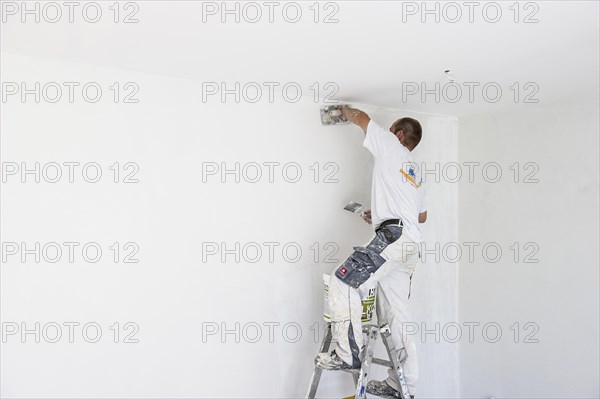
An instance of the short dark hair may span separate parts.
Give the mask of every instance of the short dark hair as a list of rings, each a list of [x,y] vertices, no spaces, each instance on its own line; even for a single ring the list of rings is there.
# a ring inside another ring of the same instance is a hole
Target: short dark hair
[[[409,149],[414,149],[419,143],[421,139],[422,135],[422,129],[420,124],[418,120],[409,117],[405,117],[398,120],[394,125],[394,134],[401,130],[404,132],[405,142]]]

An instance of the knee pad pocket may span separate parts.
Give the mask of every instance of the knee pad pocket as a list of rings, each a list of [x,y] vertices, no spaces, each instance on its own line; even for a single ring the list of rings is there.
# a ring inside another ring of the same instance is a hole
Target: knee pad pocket
[[[341,280],[354,288],[358,288],[362,284],[367,281],[370,277],[385,261],[385,259],[370,249],[362,247],[354,247],[355,250],[351,256],[336,270],[335,275]]]
[[[366,247],[354,247],[354,251],[350,256],[334,273],[340,280],[354,288],[358,288],[362,284],[370,278],[371,274],[375,273],[386,260],[380,254],[388,245],[398,240],[402,233],[402,227],[398,226],[385,226],[378,231],[375,238]]]

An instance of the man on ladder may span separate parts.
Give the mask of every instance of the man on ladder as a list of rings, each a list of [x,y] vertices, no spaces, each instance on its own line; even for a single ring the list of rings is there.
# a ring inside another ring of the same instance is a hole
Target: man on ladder
[[[424,223],[427,217],[420,174],[411,156],[411,152],[421,140],[422,130],[419,121],[407,117],[399,119],[387,130],[381,127],[360,110],[344,106],[342,110],[342,118],[360,126],[366,135],[363,145],[372,153],[374,160],[370,217],[376,233],[375,238],[365,247],[356,247],[352,255],[341,265],[334,270],[329,283],[329,304],[333,336],[337,341],[336,348],[330,353],[319,353],[315,360],[317,366],[326,370],[360,370],[360,353],[363,343],[361,322],[362,308],[359,287],[368,280],[371,286],[377,284],[377,312],[379,325],[388,324],[393,344],[397,349],[409,394],[414,397],[418,375],[415,343],[411,336],[404,336],[402,324],[410,321],[409,304],[412,275],[420,258],[419,247],[421,236],[418,223]],[[388,379],[384,381],[369,381],[366,392],[376,396],[401,398],[401,388],[396,372],[390,370]]]

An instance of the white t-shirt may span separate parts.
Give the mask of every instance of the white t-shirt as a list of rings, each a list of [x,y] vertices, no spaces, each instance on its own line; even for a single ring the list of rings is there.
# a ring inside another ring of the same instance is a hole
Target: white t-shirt
[[[413,160],[410,152],[398,139],[392,132],[383,128],[372,120],[368,124],[365,140],[363,144],[374,156],[374,166],[372,182],[371,214],[373,226],[376,230],[383,221],[390,219],[400,219],[403,223],[403,234],[419,244],[422,240],[418,222],[418,214],[426,211],[423,183],[417,165]]]

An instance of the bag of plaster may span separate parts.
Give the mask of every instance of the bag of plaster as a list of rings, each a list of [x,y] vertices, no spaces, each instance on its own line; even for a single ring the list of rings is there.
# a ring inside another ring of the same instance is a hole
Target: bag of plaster
[[[367,281],[359,287],[359,292],[361,296],[362,312],[361,321],[364,323],[368,323],[372,320],[375,309],[376,297],[376,286],[369,284],[369,281]],[[331,322],[331,317],[328,299],[329,295],[329,285],[330,275],[326,274],[323,274],[324,294],[324,310],[323,317],[326,322]]]

